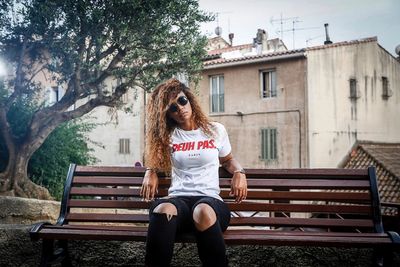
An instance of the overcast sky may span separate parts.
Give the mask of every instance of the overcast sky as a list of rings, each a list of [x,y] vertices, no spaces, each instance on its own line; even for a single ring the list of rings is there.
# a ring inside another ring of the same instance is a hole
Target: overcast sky
[[[228,32],[233,32],[235,36],[233,41],[234,45],[251,43],[256,34],[258,28],[264,29],[268,32],[269,38],[281,37],[281,15],[283,19],[283,40],[289,49],[293,49],[293,22],[294,20],[294,48],[302,48],[308,46],[314,46],[323,44],[325,37],[324,23],[329,23],[329,31],[330,39],[334,42],[347,41],[376,36],[378,37],[378,43],[394,55],[395,46],[400,45],[400,0],[199,0],[200,8],[205,11],[218,13],[218,23],[222,30],[222,37],[228,41]],[[214,31],[217,26],[217,21],[201,25],[202,32],[210,37],[216,36]]]

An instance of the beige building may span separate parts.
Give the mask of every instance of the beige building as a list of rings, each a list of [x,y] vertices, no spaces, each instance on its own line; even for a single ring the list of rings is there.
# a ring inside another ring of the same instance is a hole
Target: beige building
[[[392,143],[398,143],[400,139],[400,120],[397,116],[400,112],[400,62],[378,44],[376,37],[360,40],[333,44],[328,46],[311,47],[307,49],[307,98],[308,120],[307,127],[309,147],[309,167],[324,167],[337,166],[351,149],[357,140]]]
[[[221,41],[218,49],[208,50],[209,58],[205,63],[202,80],[198,86],[203,107],[213,119],[223,123],[228,130],[235,155],[245,167],[262,168],[337,167],[357,140],[367,140],[385,142],[400,142],[400,121],[395,117],[400,111],[400,63],[379,45],[375,37],[361,40],[337,43],[291,51],[262,49],[253,45],[244,45],[233,47]]]
[[[120,108],[113,108],[102,106],[96,108],[82,117],[84,121],[97,125],[86,137],[91,141],[87,144],[93,150],[92,154],[99,160],[94,165],[133,165],[137,163],[143,164],[144,138],[144,91],[140,89],[132,89],[122,96],[122,104]],[[65,88],[61,85],[57,85],[40,72],[37,79],[48,86],[43,91],[42,97],[47,105],[53,105],[62,98],[65,93]],[[111,90],[117,86],[118,81],[108,78],[105,82],[105,86]],[[78,106],[88,100],[86,99],[77,103]],[[74,105],[71,109],[75,108]]]
[[[233,46],[219,37],[211,39],[201,81],[195,90],[199,95],[202,106],[212,119],[223,123],[228,130],[234,153],[244,167],[255,168],[337,167],[342,162],[357,140],[380,142],[400,142],[400,120],[395,117],[400,111],[400,62],[379,45],[376,38],[337,43],[289,51],[279,39],[269,39],[265,31],[259,30],[253,44]],[[130,91],[124,97],[125,105],[120,111],[106,107],[98,107],[85,117],[89,121],[100,124],[89,136],[94,153],[99,160],[98,165],[132,165],[138,162],[143,164],[144,141],[145,93],[140,89]],[[50,86],[47,90],[49,105],[62,97],[63,88]],[[112,89],[118,81],[110,80],[107,85]],[[127,113],[123,112],[127,108],[131,110]]]
[[[84,117],[86,121],[97,124],[97,127],[87,136],[91,140],[90,147],[94,150],[93,154],[98,160],[97,165],[109,165],[113,166],[120,165],[133,165],[137,163],[143,164],[144,138],[144,103],[143,99],[144,95],[144,91],[140,89],[131,89],[122,97],[123,107],[119,109],[107,107],[98,107]],[[111,88],[113,86],[111,81]]]

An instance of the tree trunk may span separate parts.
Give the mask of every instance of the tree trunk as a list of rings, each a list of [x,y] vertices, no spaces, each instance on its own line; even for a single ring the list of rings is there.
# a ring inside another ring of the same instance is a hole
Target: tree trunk
[[[32,198],[43,199],[48,200],[52,198],[48,190],[45,188],[35,184],[28,178],[27,169],[29,159],[26,152],[22,149],[14,153],[10,153],[9,158],[8,164],[5,170],[0,173],[0,195],[14,196],[19,197]]]

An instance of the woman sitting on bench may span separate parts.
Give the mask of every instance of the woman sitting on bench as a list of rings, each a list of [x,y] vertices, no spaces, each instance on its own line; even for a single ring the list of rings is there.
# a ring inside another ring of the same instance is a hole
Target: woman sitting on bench
[[[151,95],[147,107],[146,162],[148,167],[145,174],[141,190],[141,195],[145,201],[153,201],[158,187],[158,180],[157,171],[163,171],[171,174],[171,185],[168,191],[168,197],[155,200],[150,209],[150,218],[147,237],[145,262],[147,266],[169,266],[172,258],[174,242],[177,234],[190,231],[195,233],[199,256],[203,266],[227,266],[226,250],[222,232],[226,230],[229,224],[230,216],[229,209],[220,196],[219,177],[218,171],[220,164],[229,172],[233,174],[231,186],[231,193],[237,202],[244,200],[247,194],[247,182],[243,169],[231,154],[231,147],[227,133],[223,125],[216,122],[211,122],[201,109],[199,103],[190,89],[176,79],[171,79],[157,86]]]

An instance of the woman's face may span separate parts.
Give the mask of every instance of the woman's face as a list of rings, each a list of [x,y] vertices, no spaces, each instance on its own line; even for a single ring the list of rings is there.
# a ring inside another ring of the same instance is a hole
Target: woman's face
[[[170,100],[168,107],[168,116],[174,120],[179,126],[189,125],[191,123],[192,115],[192,110],[190,102],[186,96],[183,92],[180,92],[175,98]]]

